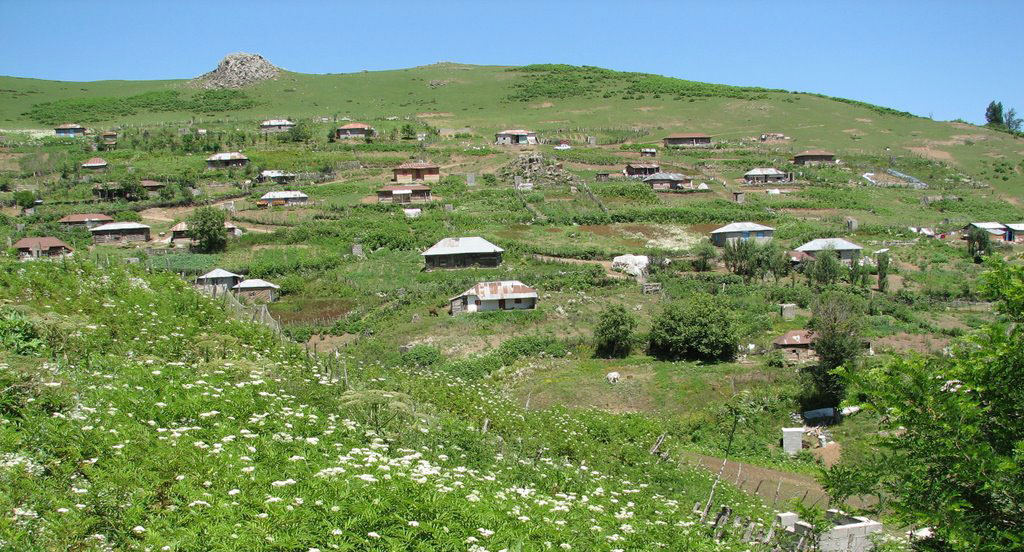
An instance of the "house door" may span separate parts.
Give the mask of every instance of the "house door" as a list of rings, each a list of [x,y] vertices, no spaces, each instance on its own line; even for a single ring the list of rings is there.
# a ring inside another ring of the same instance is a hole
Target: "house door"
[[[499,299],[499,309],[504,310],[506,309],[506,300],[504,299]]]

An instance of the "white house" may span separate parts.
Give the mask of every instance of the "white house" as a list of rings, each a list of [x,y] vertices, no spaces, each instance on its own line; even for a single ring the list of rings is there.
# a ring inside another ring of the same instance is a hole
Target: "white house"
[[[242,281],[243,277],[225,270],[218,268],[196,278],[195,283],[196,286],[226,286],[231,289]]]
[[[536,290],[525,285],[518,280],[505,281],[483,282],[477,284],[465,292],[450,299],[450,311],[452,315],[467,313],[502,310],[526,310],[535,308],[538,298],[538,294]]]
[[[272,191],[264,194],[256,204],[260,207],[305,204],[308,200],[308,195],[299,191]]]
[[[801,253],[814,257],[822,251],[829,249],[834,250],[842,262],[849,264],[855,259],[859,257],[863,248],[858,245],[841,238],[819,238],[806,243],[795,249],[795,251]]]
[[[710,232],[712,244],[719,247],[724,247],[728,242],[739,240],[744,241],[752,239],[758,242],[765,242],[769,241],[773,238],[774,228],[751,222],[734,222]]]
[[[274,284],[261,279],[248,279],[237,284],[231,288],[240,296],[246,297],[252,299],[257,299],[270,302],[275,300],[280,287]]]

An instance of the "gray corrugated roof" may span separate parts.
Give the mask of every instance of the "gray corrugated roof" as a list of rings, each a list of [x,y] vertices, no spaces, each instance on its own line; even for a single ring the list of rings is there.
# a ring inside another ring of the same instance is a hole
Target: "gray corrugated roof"
[[[761,231],[773,231],[774,228],[751,222],[735,222],[719,228],[711,232],[711,234],[738,232]]]
[[[841,238],[819,238],[806,243],[797,248],[796,251],[803,252],[818,252],[830,248],[837,251],[850,250],[860,250],[863,248],[858,245]]]
[[[459,238],[446,238],[439,241],[433,246],[421,254],[424,256],[439,255],[462,254],[487,253],[494,253],[503,252],[503,249],[480,237],[461,237]]]

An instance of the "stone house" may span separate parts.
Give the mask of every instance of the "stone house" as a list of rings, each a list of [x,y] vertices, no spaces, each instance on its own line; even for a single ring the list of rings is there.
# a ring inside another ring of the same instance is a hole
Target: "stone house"
[[[711,237],[711,243],[716,246],[723,247],[730,242],[752,240],[759,242],[767,242],[773,239],[774,228],[751,222],[734,222],[714,230],[710,233]]]
[[[150,241],[150,226],[133,222],[113,222],[89,229],[93,238],[93,242],[97,244],[123,242],[146,241]]]
[[[630,163],[625,166],[625,168],[623,172],[626,177],[645,177],[653,175],[660,172],[660,165],[657,163]]]
[[[374,129],[370,125],[363,123],[350,123],[345,125],[338,127],[335,132],[336,139],[345,139],[357,137],[367,138],[374,135]]]
[[[261,279],[247,279],[235,285],[231,288],[238,296],[253,300],[268,302],[276,300],[280,287],[274,284]]]
[[[393,176],[392,181],[400,183],[411,182],[438,182],[440,179],[439,165],[433,163],[416,161],[404,163],[393,169]]]
[[[657,172],[644,178],[643,182],[651,186],[652,190],[660,191],[694,190],[692,178],[688,176],[678,173]]]
[[[712,139],[710,135],[699,133],[678,133],[664,137],[663,142],[665,147],[707,147],[712,145]]]
[[[420,255],[424,257],[426,269],[437,268],[460,268],[474,266],[495,267],[501,265],[503,249],[480,237],[444,238]]]
[[[498,132],[495,136],[495,145],[534,145],[539,143],[536,132],[522,129],[511,129]]]
[[[811,165],[832,164],[836,163],[835,154],[824,150],[808,150],[794,155],[792,162],[797,165]]]
[[[240,152],[222,152],[211,155],[206,159],[207,169],[217,169],[243,167],[249,163],[249,159]]]
[[[503,310],[527,310],[535,308],[538,298],[538,294],[536,290],[525,285],[521,281],[513,280],[509,281],[498,281],[478,283],[463,293],[450,299],[450,314],[455,315],[459,314]]]
[[[66,244],[62,241],[54,237],[26,237],[17,241],[13,246],[17,251],[20,259],[25,260],[41,258],[60,257],[72,254],[73,250]]]
[[[83,228],[90,229],[103,224],[113,222],[113,218],[107,215],[99,213],[80,213],[68,215],[58,220],[62,227],[67,228]]]
[[[432,200],[431,191],[430,187],[423,185],[404,185],[400,186],[386,186],[377,190],[377,198],[379,203],[389,203],[404,204],[428,202]]]

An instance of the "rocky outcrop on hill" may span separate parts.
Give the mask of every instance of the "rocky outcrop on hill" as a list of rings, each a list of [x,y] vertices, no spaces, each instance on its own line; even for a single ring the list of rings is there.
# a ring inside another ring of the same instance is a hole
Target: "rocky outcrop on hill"
[[[211,89],[238,88],[263,81],[277,78],[282,71],[258,54],[240,53],[235,53],[227,56],[221,60],[216,69],[192,80],[190,84],[202,88]]]
[[[519,175],[526,182],[531,182],[537,185],[579,185],[581,179],[574,174],[563,169],[560,163],[552,159],[546,158],[539,153],[522,153],[517,159],[499,170],[499,176],[504,179],[510,181]]]

